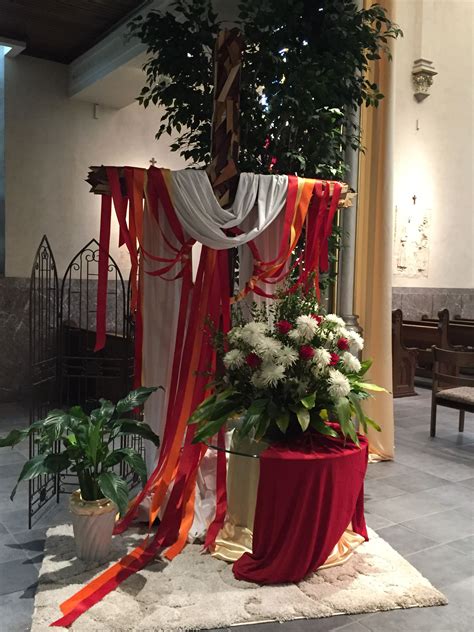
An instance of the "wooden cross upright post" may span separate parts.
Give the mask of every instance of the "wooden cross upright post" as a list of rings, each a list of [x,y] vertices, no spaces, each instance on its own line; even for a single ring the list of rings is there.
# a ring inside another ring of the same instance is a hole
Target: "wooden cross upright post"
[[[231,203],[235,194],[238,182],[238,170],[237,166],[240,144],[240,84],[243,46],[244,41],[242,32],[236,28],[229,30],[223,30],[218,33],[214,51],[214,103],[211,138],[211,163],[207,169],[216,196],[223,207]]]

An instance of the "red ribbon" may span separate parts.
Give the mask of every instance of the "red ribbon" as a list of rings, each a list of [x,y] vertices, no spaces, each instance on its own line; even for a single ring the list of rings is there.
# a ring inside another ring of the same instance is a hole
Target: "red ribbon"
[[[107,292],[110,238],[111,224],[111,197],[107,195],[102,195],[101,206],[101,214],[99,244],[98,278],[97,295],[96,334],[96,341],[94,351],[97,352],[105,347],[106,338]]]

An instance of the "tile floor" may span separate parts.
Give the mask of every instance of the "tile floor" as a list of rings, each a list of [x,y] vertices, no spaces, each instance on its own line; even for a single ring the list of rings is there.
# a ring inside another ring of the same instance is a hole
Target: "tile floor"
[[[392,630],[407,632],[470,632],[474,627],[474,415],[466,415],[466,431],[458,434],[456,411],[438,408],[438,437],[429,439],[430,391],[420,388],[418,397],[397,400],[395,404],[396,426],[396,461],[370,465],[366,483],[366,512],[368,524],[377,531],[440,589],[448,596],[450,604],[443,607],[394,611],[366,615],[333,617],[328,619],[296,621],[283,624],[274,623],[239,627],[240,632],[320,632],[338,630],[349,632],[388,632]],[[19,491],[14,503],[9,502],[9,494],[26,454],[26,447],[0,451],[0,632],[21,632],[30,630],[36,579],[41,561],[45,530],[52,523],[65,521],[65,508],[53,508],[30,532],[27,528],[27,490],[25,484]],[[26,421],[25,411],[14,405],[1,405],[0,410],[0,434]]]

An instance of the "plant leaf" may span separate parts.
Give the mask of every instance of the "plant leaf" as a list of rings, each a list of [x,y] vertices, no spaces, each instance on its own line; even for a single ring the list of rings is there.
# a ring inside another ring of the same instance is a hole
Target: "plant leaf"
[[[384,388],[374,384],[362,382],[358,382],[357,385],[358,386],[362,388],[370,391],[379,392],[383,392],[388,393],[388,391]]]
[[[262,413],[260,416],[260,420],[256,428],[255,437],[255,441],[260,441],[264,436],[267,430],[270,423],[270,419],[267,415]]]
[[[351,413],[351,406],[349,401],[346,397],[342,397],[337,400],[335,407],[336,414],[342,431],[346,438],[349,436],[353,442],[359,445],[358,437],[352,422]]]
[[[152,441],[158,448],[160,444],[160,438],[151,428],[147,423],[130,419],[120,419],[114,422],[114,426],[119,429],[118,434],[135,434],[145,439]]]
[[[381,428],[375,421],[368,417],[366,417],[366,421],[369,426],[373,427],[376,431],[381,432]]]
[[[147,477],[147,471],[145,462],[142,456],[135,450],[131,448],[120,448],[110,453],[103,462],[103,467],[106,468],[112,467],[124,460],[129,465],[132,470],[138,474],[143,485],[146,483]]]
[[[373,363],[372,359],[368,359],[361,362],[361,369],[358,374],[360,377],[364,376],[371,367]]]
[[[189,419],[187,424],[193,424],[198,423],[204,419],[205,419],[207,412],[214,404],[216,400],[216,395],[214,394],[209,397],[202,402],[195,410]]]
[[[224,417],[203,423],[197,430],[193,438],[192,443],[196,444],[212,437],[216,434],[225,423],[229,417],[226,414]]]
[[[115,408],[118,415],[131,411],[145,403],[151,394],[159,388],[164,390],[162,386],[158,387],[141,387],[132,391],[124,398],[117,403]]]
[[[276,424],[282,433],[285,434],[288,428],[290,420],[290,415],[288,411],[283,411],[275,420]]]
[[[112,417],[115,411],[115,406],[110,400],[100,399],[101,407],[92,411],[91,415],[91,419],[94,424],[101,425],[106,424]]]
[[[295,412],[297,416],[298,421],[304,433],[305,430],[306,431],[309,426],[311,420],[309,411],[304,407],[299,407],[295,409]]]
[[[313,393],[300,400],[303,405],[306,409],[310,410],[315,407],[316,399],[316,393]]]
[[[355,411],[358,420],[364,431],[367,432],[367,426],[366,417],[363,411],[358,398],[354,393],[349,393],[348,397]]]
[[[315,418],[311,418],[311,427],[317,432],[323,435],[328,436],[335,437],[339,437],[338,432],[334,428],[330,426],[325,423],[321,419]]]
[[[104,472],[99,475],[97,480],[104,497],[109,499],[117,505],[120,515],[122,516],[126,513],[128,505],[128,494],[129,496],[128,486],[124,479],[113,472]]]
[[[41,474],[47,474],[52,472],[46,467],[45,460],[48,455],[46,454],[39,454],[26,462],[23,467],[21,471],[16,484],[11,493],[10,498],[12,501],[15,495],[18,485],[21,481],[29,480]]]
[[[0,437],[0,447],[6,447],[10,446],[12,447],[19,443],[27,437],[30,433],[30,428],[20,430],[16,429],[11,431],[4,437]]]

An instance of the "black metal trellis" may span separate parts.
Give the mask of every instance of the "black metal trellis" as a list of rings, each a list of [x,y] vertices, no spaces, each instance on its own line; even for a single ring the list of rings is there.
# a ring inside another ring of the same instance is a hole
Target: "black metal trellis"
[[[59,301],[59,289],[57,271],[54,257],[47,237],[43,236],[35,256],[30,279],[29,314],[30,417],[30,424],[41,418],[51,409],[57,407],[59,399],[58,381]],[[56,475],[41,475],[29,482],[28,517],[30,529],[33,517],[57,494],[58,482]],[[38,448],[34,433],[30,438],[29,455],[31,459],[38,454]]]
[[[125,395],[132,387],[134,358],[133,323],[130,313],[129,283],[125,283],[117,263],[109,256],[108,272],[106,346],[101,351],[95,352],[98,267],[100,245],[93,239],[77,253],[68,265],[60,287],[53,256],[48,240],[44,237],[36,255],[31,278],[30,303],[30,349],[31,383],[30,422],[41,418],[53,407],[67,408],[78,403],[88,412],[97,407],[101,397],[115,401]],[[68,493],[77,488],[77,476],[71,472],[59,476],[43,476],[30,483],[29,504],[29,527],[37,512],[50,500],[61,493]],[[139,437],[120,437],[120,447],[132,447],[143,452],[143,443]],[[131,488],[138,484],[138,477],[122,462],[118,467]],[[35,456],[36,444],[32,440],[30,450],[31,456]]]

